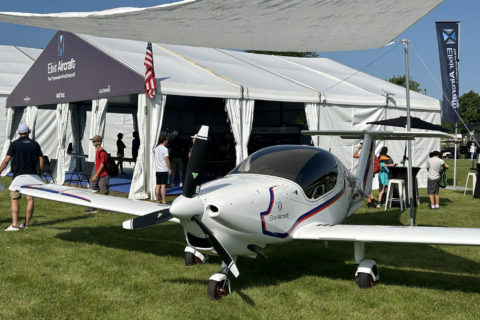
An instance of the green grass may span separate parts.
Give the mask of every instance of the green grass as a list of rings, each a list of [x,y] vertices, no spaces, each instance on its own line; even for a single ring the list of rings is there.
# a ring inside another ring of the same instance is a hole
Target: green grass
[[[83,214],[84,208],[37,199],[33,224],[28,230],[17,232],[0,232],[0,319],[467,319],[477,319],[480,312],[480,247],[389,244],[367,244],[367,256],[376,260],[379,266],[381,281],[371,290],[359,290],[353,281],[354,266],[352,243],[329,242],[327,249],[322,242],[306,241],[268,247],[265,251],[269,260],[239,258],[240,278],[232,280],[233,293],[220,301],[207,299],[206,288],[208,277],[219,270],[220,259],[212,257],[209,263],[187,268],[183,260],[184,238],[180,225],[167,224],[136,231],[124,231],[120,224],[130,216],[114,213]],[[417,212],[418,225],[441,226],[480,227],[480,200],[472,198],[471,193],[464,198],[463,191],[441,190],[441,209],[433,211],[427,209],[427,197],[425,189],[420,189],[421,204]],[[396,208],[387,211],[363,208],[345,223],[402,225],[408,223],[408,209],[402,213]],[[10,222],[8,190],[0,193],[0,224],[6,227]],[[471,161],[459,160],[458,185],[463,186]],[[2,177],[2,182],[8,186],[9,180]],[[22,218],[25,205],[22,201]]]

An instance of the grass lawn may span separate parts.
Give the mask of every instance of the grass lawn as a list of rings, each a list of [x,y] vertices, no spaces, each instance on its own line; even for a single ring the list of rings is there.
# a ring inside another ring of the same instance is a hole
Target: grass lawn
[[[17,232],[0,232],[0,319],[469,319],[478,319],[480,312],[480,247],[391,244],[367,244],[367,256],[378,262],[381,280],[373,289],[359,290],[353,280],[355,268],[352,243],[330,242],[326,248],[323,242],[306,241],[268,247],[265,251],[269,260],[239,258],[240,278],[232,280],[233,293],[218,302],[206,297],[207,278],[219,270],[220,258],[212,257],[209,263],[187,268],[183,261],[184,238],[181,226],[166,224],[142,230],[128,231],[121,228],[122,222],[131,216],[114,213],[85,214],[81,207],[37,199],[34,219],[29,229]],[[480,227],[480,199],[472,198],[471,193],[464,198],[463,191],[441,190],[441,209],[428,211],[426,189],[420,189],[421,204],[417,211],[417,224],[432,226]],[[365,206],[345,223],[402,225],[409,223],[408,210],[401,213],[397,207],[385,212],[381,209],[369,209]],[[0,226],[5,227],[10,224],[8,194],[6,190],[0,193]],[[460,159],[456,184],[463,187],[471,161]],[[9,179],[1,178],[5,186],[10,183]],[[23,219],[25,205],[21,201]]]

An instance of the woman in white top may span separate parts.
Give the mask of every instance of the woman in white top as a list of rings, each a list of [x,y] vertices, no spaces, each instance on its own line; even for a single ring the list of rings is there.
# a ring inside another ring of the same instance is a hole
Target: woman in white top
[[[169,160],[168,155],[168,150],[166,146],[168,140],[165,135],[161,135],[159,138],[158,144],[154,151],[154,157],[156,176],[156,185],[155,190],[156,202],[159,203],[159,196],[161,193],[161,203],[166,204],[166,185],[168,181],[169,174],[171,173],[171,169]]]

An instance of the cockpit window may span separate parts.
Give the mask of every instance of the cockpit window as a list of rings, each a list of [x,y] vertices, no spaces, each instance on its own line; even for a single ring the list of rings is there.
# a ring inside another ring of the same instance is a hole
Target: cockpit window
[[[326,193],[334,188],[337,180],[338,170],[336,158],[327,151],[313,147],[307,146],[283,145],[266,148],[256,152],[243,161],[229,173],[236,174],[246,173],[276,176],[288,179],[299,184],[304,191],[307,197],[314,199]]]

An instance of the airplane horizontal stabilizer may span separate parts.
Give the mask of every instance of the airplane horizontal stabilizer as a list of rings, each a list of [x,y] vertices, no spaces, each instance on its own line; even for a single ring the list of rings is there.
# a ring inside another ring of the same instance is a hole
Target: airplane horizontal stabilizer
[[[313,240],[344,241],[363,242],[413,243],[435,244],[456,245],[480,245],[480,228],[461,228],[439,227],[401,226],[365,225],[333,225],[311,224],[299,229],[292,235],[292,239]]]
[[[301,133],[305,135],[315,136],[319,135],[328,136],[338,136],[344,139],[364,139],[365,134],[369,134],[373,139],[378,140],[413,140],[416,138],[451,138],[451,135],[442,132],[434,131],[423,132],[415,131],[381,131],[359,130],[302,130]]]

